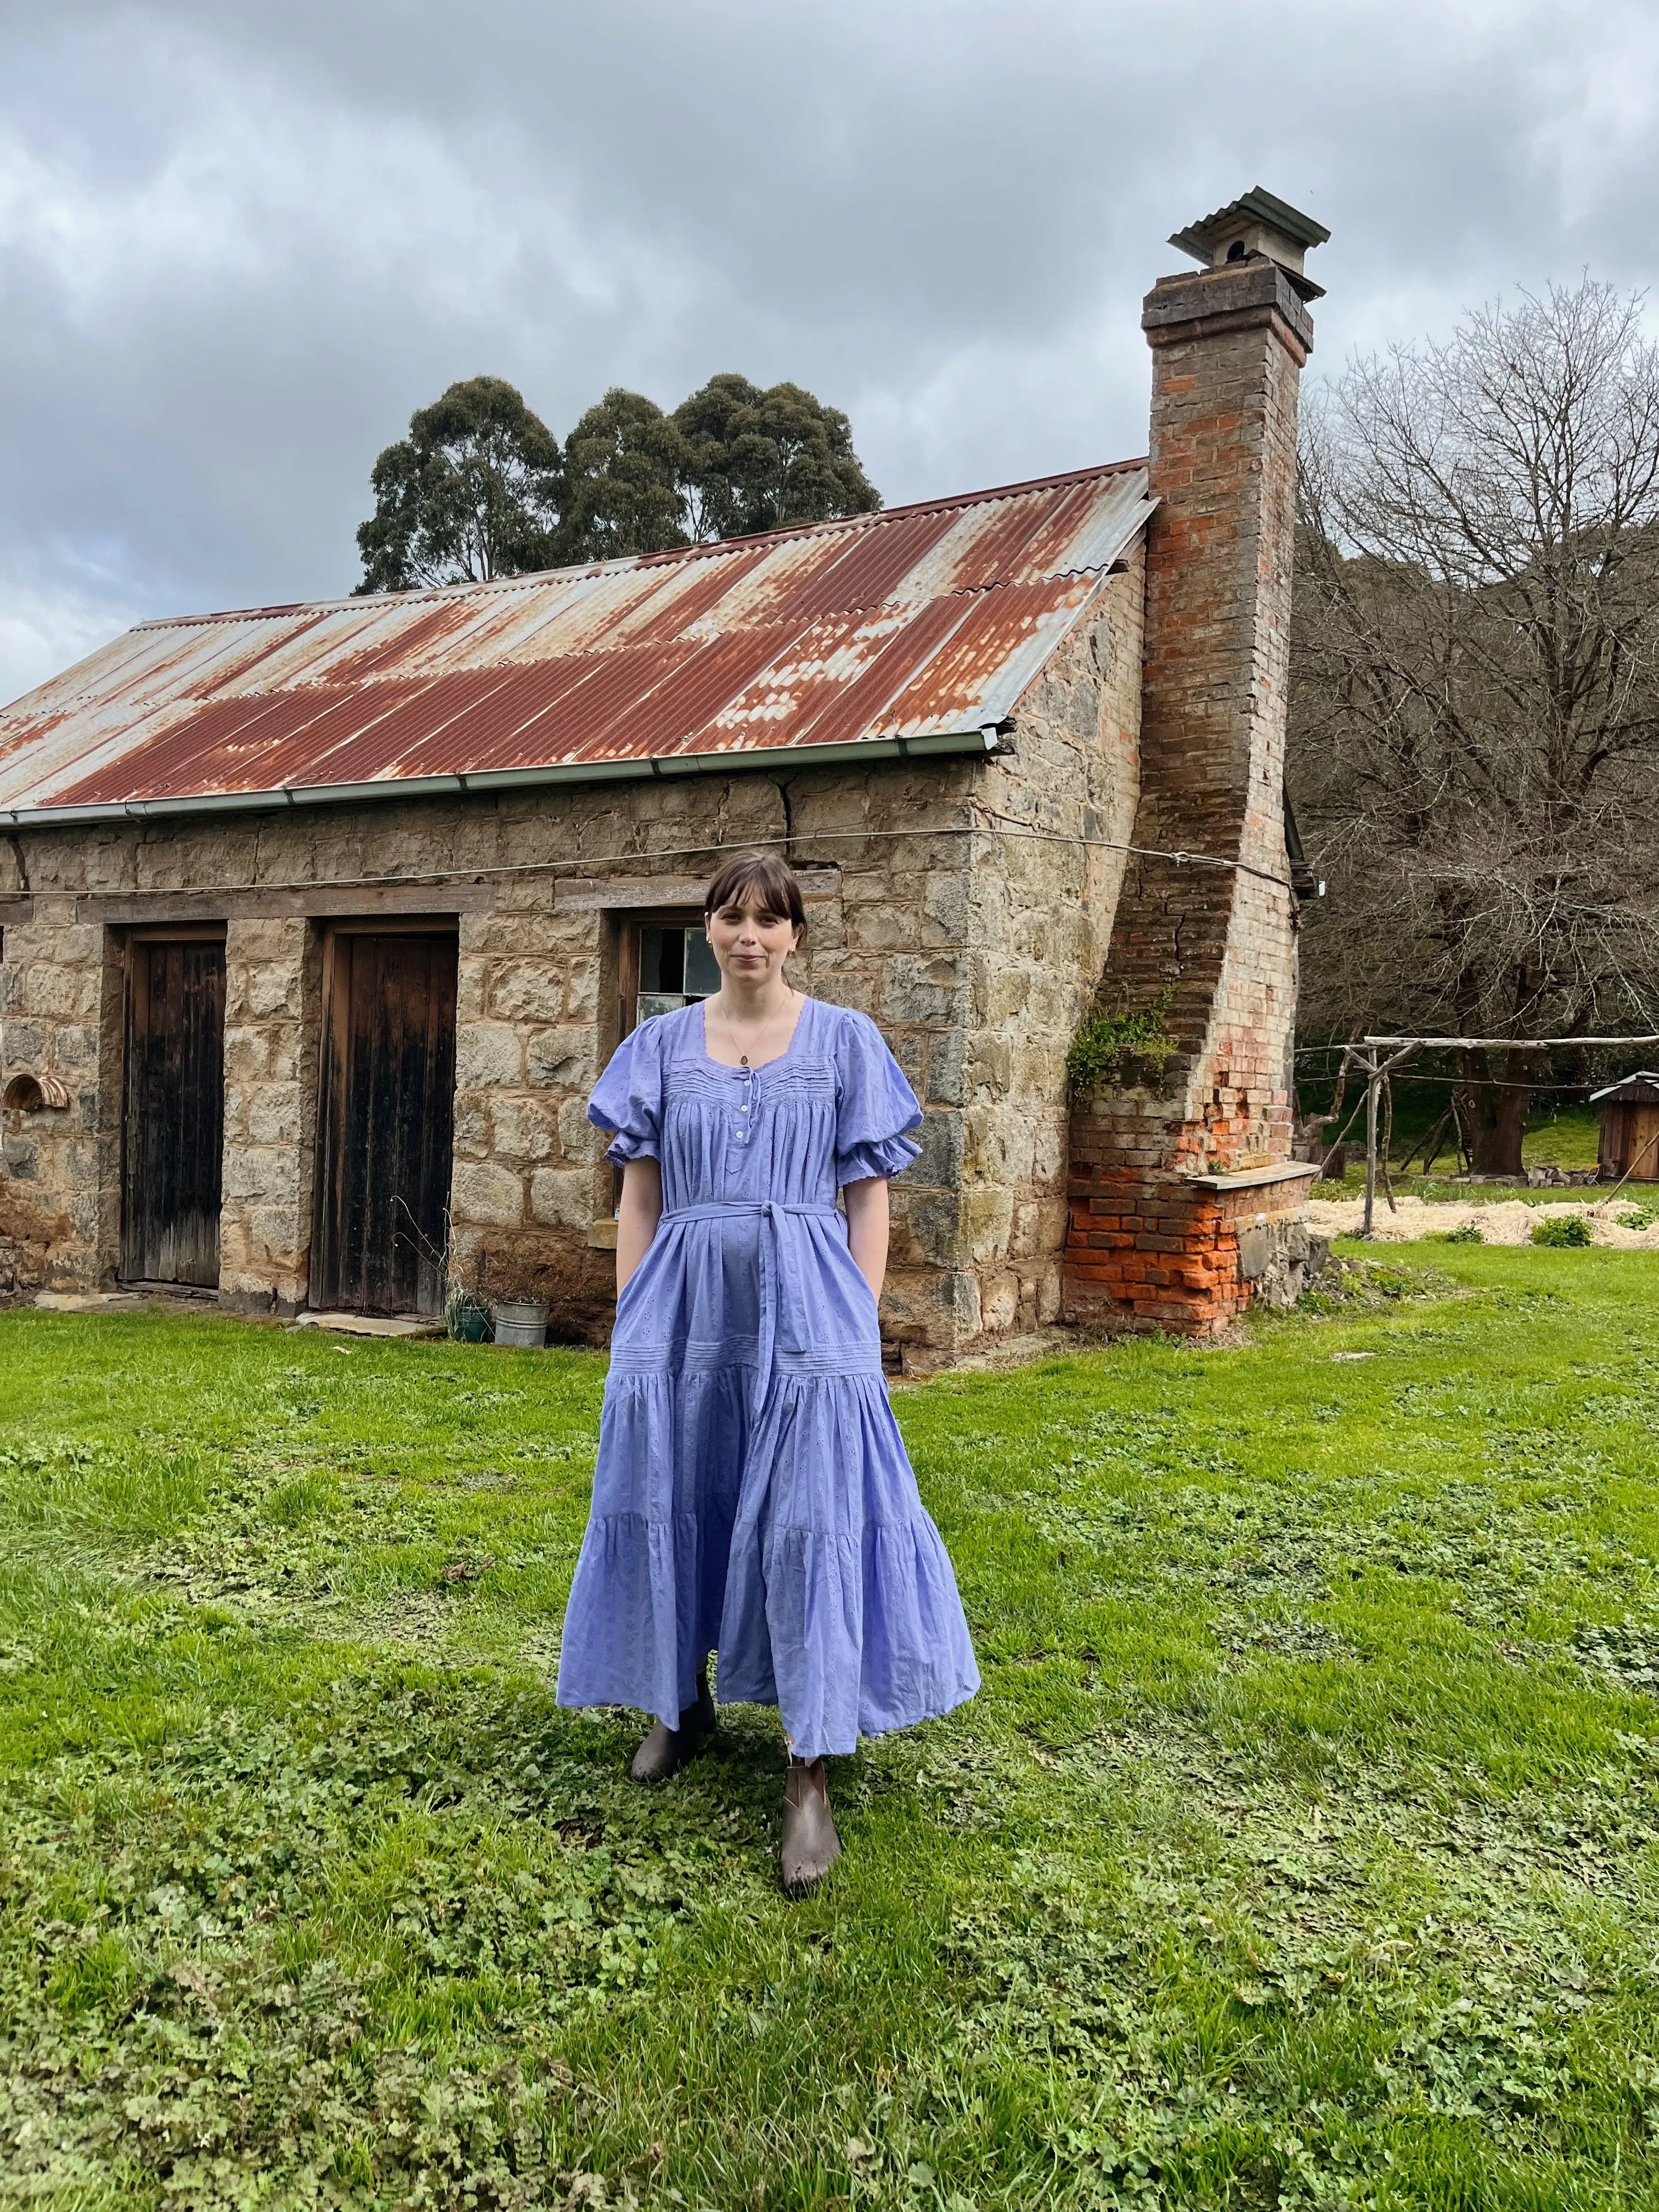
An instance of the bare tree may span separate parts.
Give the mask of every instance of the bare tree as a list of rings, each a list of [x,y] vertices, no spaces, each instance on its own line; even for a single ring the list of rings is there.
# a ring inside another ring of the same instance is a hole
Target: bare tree
[[[1585,278],[1578,286],[1469,313],[1449,339],[1358,362],[1305,416],[1290,779],[1304,830],[1331,892],[1310,915],[1304,957],[1304,1036],[1325,1039],[1365,1028],[1516,1037],[1659,1027],[1659,352],[1643,332],[1642,301]],[[1540,1060],[1519,1048],[1465,1056],[1463,1106],[1477,1169],[1517,1172],[1529,1085],[1543,1079]]]

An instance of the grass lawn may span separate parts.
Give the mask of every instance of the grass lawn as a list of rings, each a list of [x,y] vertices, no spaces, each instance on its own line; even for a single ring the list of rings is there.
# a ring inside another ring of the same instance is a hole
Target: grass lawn
[[[1649,2206],[1659,2198],[1659,1510],[1651,1480],[1659,1395],[1659,1260],[1646,1255],[1431,1246],[1401,1256],[1354,1302],[1257,1326],[1244,1348],[1206,1352],[1149,1341],[896,1394],[926,1496],[953,1550],[987,1683],[951,1720],[872,1745],[831,1772],[848,1856],[823,1893],[788,1905],[773,1875],[781,1754],[775,1716],[738,1708],[690,1774],[653,1793],[626,1784],[635,1718],[558,1713],[550,1692],[562,1604],[580,1534],[604,1372],[598,1357],[339,1340],[195,1317],[0,1314],[0,2201],[52,2207],[872,2206]]]

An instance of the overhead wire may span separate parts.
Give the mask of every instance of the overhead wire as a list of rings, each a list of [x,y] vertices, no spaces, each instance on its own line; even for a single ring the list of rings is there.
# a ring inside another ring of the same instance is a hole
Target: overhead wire
[[[433,884],[565,872],[584,875],[600,870],[658,860],[693,858],[726,852],[866,841],[988,835],[1121,853],[1129,857],[1167,861],[1176,866],[1230,870],[1249,875],[1297,896],[1292,881],[1238,858],[1185,850],[1145,848],[1122,841],[1042,829],[999,816],[962,823],[892,829],[797,831],[791,835],[716,840],[667,848],[637,848],[604,854],[407,871],[389,874],[330,877],[295,883],[260,878],[239,883],[191,884],[171,887],[65,889],[63,895],[80,897],[206,896],[284,891],[318,892]],[[0,899],[21,900],[46,894],[21,888],[0,890]],[[801,858],[798,866],[812,866],[811,858]]]

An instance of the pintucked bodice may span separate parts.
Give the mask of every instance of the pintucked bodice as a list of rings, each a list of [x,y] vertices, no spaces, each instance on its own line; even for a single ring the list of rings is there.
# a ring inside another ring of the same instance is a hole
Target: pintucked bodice
[[[847,1182],[901,1173],[920,1150],[908,1133],[921,1121],[920,1104],[874,1025],[866,1016],[808,999],[786,1053],[757,1068],[729,1068],[708,1056],[701,1005],[651,1018],[624,1041],[592,1096],[589,1119],[616,1133],[606,1156],[617,1163],[647,1155],[660,1162],[665,1212],[730,1200],[831,1206]]]
[[[879,1330],[875,1301],[852,1259],[836,1196],[846,1183],[900,1173],[919,1150],[907,1132],[921,1120],[914,1093],[868,1018],[808,1000],[787,1053],[756,1069],[726,1067],[707,1055],[701,1006],[653,1018],[624,1042],[592,1097],[590,1118],[617,1133],[606,1155],[615,1162],[651,1156],[659,1162],[665,1207],[656,1237],[619,1297],[612,1345],[613,1370],[733,1363],[748,1369],[757,1404],[776,1371],[879,1371]]]

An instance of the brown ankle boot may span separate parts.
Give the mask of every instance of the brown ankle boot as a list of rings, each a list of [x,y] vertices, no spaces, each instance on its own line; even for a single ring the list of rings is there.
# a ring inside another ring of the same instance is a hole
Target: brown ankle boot
[[[671,1729],[660,1720],[657,1721],[640,1747],[629,1768],[630,1778],[640,1784],[668,1779],[694,1757],[716,1724],[716,1711],[708,1684],[706,1661],[700,1674],[696,1704],[681,1711],[678,1729]]]
[[[827,1875],[842,1854],[842,1845],[829,1804],[823,1760],[808,1762],[791,1757],[786,1776],[780,1863],[783,1887],[787,1893],[798,1893],[813,1887]]]

